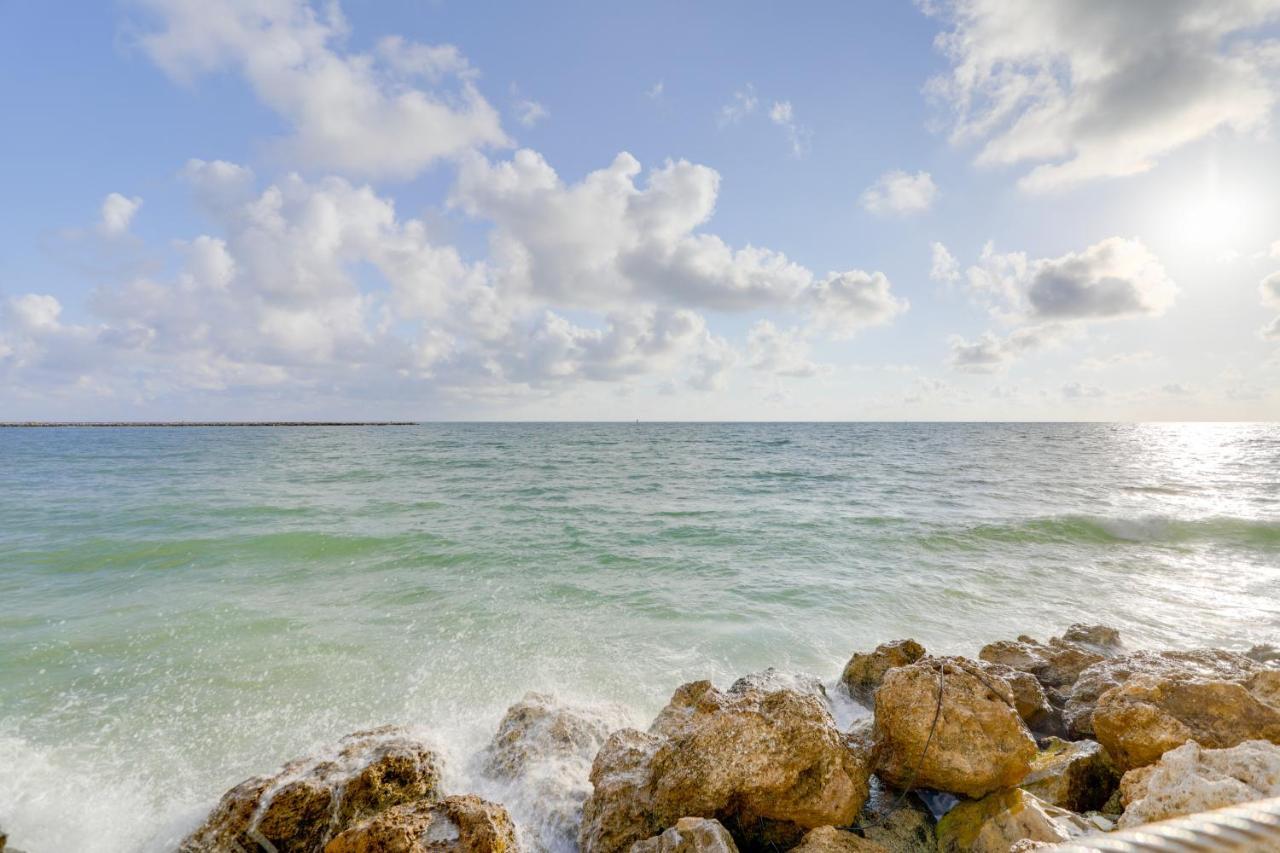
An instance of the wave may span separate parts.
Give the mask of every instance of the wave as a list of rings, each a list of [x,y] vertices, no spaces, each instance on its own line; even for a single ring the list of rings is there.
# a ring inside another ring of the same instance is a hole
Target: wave
[[[1015,544],[1117,544],[1132,543],[1175,546],[1202,543],[1219,543],[1268,549],[1280,547],[1280,521],[1219,516],[1194,519],[1183,519],[1158,516],[1125,518],[1071,515],[1026,520],[1012,523],[976,525],[951,534],[959,538],[979,542],[999,542]]]

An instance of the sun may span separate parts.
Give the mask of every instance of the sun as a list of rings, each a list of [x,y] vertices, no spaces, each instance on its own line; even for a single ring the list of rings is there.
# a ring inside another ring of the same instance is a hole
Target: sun
[[[1247,186],[1221,180],[1214,169],[1208,175],[1184,188],[1168,200],[1168,206],[1164,212],[1167,232],[1181,244],[1190,249],[1221,254],[1240,250],[1252,243],[1262,206],[1258,191]]]

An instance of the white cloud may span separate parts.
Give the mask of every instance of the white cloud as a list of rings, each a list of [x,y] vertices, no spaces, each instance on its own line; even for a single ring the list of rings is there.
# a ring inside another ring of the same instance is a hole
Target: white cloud
[[[524,99],[517,102],[515,106],[518,121],[526,127],[531,127],[549,116],[549,111],[538,101]]]
[[[283,142],[289,159],[306,165],[370,176],[411,177],[433,162],[477,147],[507,145],[498,115],[473,84],[475,74],[459,51],[451,45],[421,45],[393,37],[382,40],[372,53],[349,52],[341,46],[348,28],[336,4],[328,5],[322,15],[302,0],[203,2],[199,0],[139,0],[159,17],[161,28],[142,37],[141,44],[154,61],[176,80],[189,81],[201,74],[232,67],[244,75],[260,99],[292,124],[294,134]]]
[[[655,101],[661,100],[665,91],[665,82],[660,80],[647,90],[645,93],[648,98]]]
[[[797,123],[794,117],[792,105],[790,101],[773,102],[769,115],[771,121],[785,130],[794,156],[801,157],[808,151],[810,139],[812,135],[809,129]]]
[[[632,155],[622,152],[609,167],[590,173],[577,184],[566,184],[535,151],[521,150],[509,161],[496,164],[476,155],[464,161],[452,203],[495,224],[491,238],[493,271],[506,291],[577,308],[608,309],[639,301],[731,312],[778,308],[811,313],[815,324],[844,336],[862,327],[886,322],[907,306],[891,294],[888,280],[881,274],[851,270],[819,278],[778,251],[749,246],[735,250],[717,236],[697,231],[712,216],[721,178],[712,168],[673,160],[647,174],[643,187],[636,184],[642,168]]]
[[[1057,330],[1053,328],[1037,328],[1017,329],[1004,338],[988,332],[973,341],[967,340],[960,336],[952,336],[949,341],[950,353],[948,362],[955,370],[971,373],[995,373],[1005,370],[1018,358],[1025,353],[1039,349],[1055,341],[1057,336]]]
[[[950,29],[937,37],[937,45],[952,63],[951,74],[933,79],[928,89],[954,112],[953,141],[982,141],[979,164],[1034,164],[1019,182],[1028,191],[1051,190],[1095,178],[1129,175],[1151,169],[1160,156],[1223,128],[1247,133],[1265,127],[1277,99],[1277,41],[1260,34],[1257,28],[1280,19],[1280,4],[1274,0],[1148,0],[1116,3],[1111,0],[1044,0],[1031,4],[1012,4],[998,0],[942,0],[925,8],[945,20]]]
[[[557,393],[578,383],[621,381],[649,375],[671,387],[722,390],[742,358],[732,342],[712,332],[700,311],[776,311],[798,323],[770,348],[760,329],[754,339],[753,364],[786,377],[810,373],[802,353],[812,335],[844,336],[891,319],[905,308],[882,274],[853,270],[819,277],[775,251],[750,246],[735,249],[700,229],[713,211],[720,176],[705,167],[674,161],[651,171],[639,185],[640,165],[627,154],[575,184],[565,184],[535,151],[520,151],[507,163],[467,157],[453,194],[456,205],[492,223],[490,257],[468,262],[451,246],[435,242],[425,221],[401,218],[390,198],[340,177],[308,180],[293,174],[257,190],[251,172],[230,162],[191,160],[181,174],[219,229],[176,244],[177,272],[167,277],[141,276],[95,290],[89,305],[94,325],[66,325],[55,298],[31,294],[6,302],[0,336],[0,371],[14,388],[23,376],[49,389],[91,378],[97,387],[125,395],[306,387],[349,398],[428,395],[464,398]]]
[[[951,283],[959,280],[961,276],[958,262],[944,244],[934,241],[931,245],[931,256],[930,279],[941,283]]]
[[[1049,320],[1102,319],[1136,315],[1160,315],[1174,302],[1177,289],[1156,257],[1138,239],[1110,238],[1094,245],[1082,252],[1036,262],[1026,293],[1033,317]]]
[[[1263,305],[1273,309],[1280,310],[1280,272],[1276,272],[1263,279],[1259,286],[1260,297]],[[1271,339],[1280,339],[1280,315],[1262,330],[1263,337]]]
[[[1174,301],[1178,290],[1156,257],[1140,240],[1114,237],[1099,242],[1078,253],[1068,253],[1059,257],[1029,261],[1024,253],[997,253],[991,243],[985,245],[980,263],[966,270],[970,291],[991,306],[993,313],[1007,319],[1034,322],[1111,319],[1129,316],[1162,314]]]
[[[753,85],[748,83],[744,88],[735,92],[729,102],[720,108],[719,115],[719,122],[722,127],[736,123],[756,112],[759,105],[759,100]]]
[[[860,201],[865,209],[878,216],[907,216],[927,211],[932,205],[937,195],[937,188],[930,174],[921,170],[913,175],[896,169],[883,175],[861,194]]]
[[[1084,385],[1079,382],[1070,382],[1062,386],[1061,391],[1063,398],[1069,400],[1096,399],[1104,397],[1106,393],[1104,390],[1096,386]]]
[[[138,197],[127,197],[114,192],[107,195],[104,199],[101,206],[101,218],[99,226],[102,233],[109,236],[116,236],[126,233],[135,215],[142,205],[142,199]]]
[[[802,330],[797,328],[782,330],[769,320],[760,320],[753,325],[747,335],[747,364],[751,369],[785,377],[798,378],[809,378],[824,372],[824,367],[810,360],[810,345]]]
[[[1031,261],[1021,252],[999,254],[990,242],[984,248],[979,263],[965,271],[971,293],[988,308],[993,317],[1016,328],[1004,338],[989,333],[974,342],[952,337],[950,362],[954,368],[975,372],[989,372],[1002,369],[1022,354],[1058,339],[1072,327],[1136,316],[1159,316],[1172,304],[1178,290],[1154,254],[1139,240],[1110,237],[1079,252]]]

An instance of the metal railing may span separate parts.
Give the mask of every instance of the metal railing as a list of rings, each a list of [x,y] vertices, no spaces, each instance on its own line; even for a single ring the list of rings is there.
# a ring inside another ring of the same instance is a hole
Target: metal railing
[[[1096,836],[1089,836],[1047,848],[1055,853],[1280,853],[1280,798],[1274,798],[1163,821],[1128,830]]]

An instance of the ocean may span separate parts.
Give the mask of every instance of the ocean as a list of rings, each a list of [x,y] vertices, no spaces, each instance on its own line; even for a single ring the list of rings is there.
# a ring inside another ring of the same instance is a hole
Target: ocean
[[[769,666],[834,680],[851,652],[910,635],[933,651],[975,654],[982,643],[1025,633],[1045,638],[1080,620],[1115,625],[1129,646],[1237,648],[1280,639],[1280,424],[576,424],[435,424],[383,427],[0,429],[0,827],[26,852],[169,850],[230,785],[354,730],[390,722],[418,727],[441,745],[457,786],[470,784],[468,764],[507,707],[531,689],[611,709],[620,723],[646,724],[681,682],[707,677],[720,684]]]

